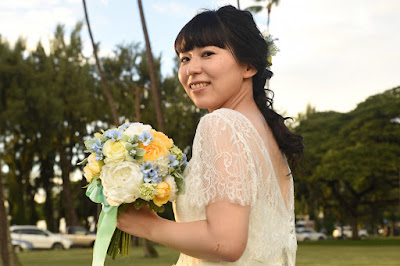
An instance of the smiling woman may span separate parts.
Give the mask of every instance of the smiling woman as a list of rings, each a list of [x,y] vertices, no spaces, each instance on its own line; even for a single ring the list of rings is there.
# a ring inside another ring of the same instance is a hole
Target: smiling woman
[[[125,232],[157,242],[182,252],[176,266],[208,265],[294,265],[297,245],[294,229],[294,217],[293,180],[286,160],[286,156],[293,161],[303,153],[302,137],[291,132],[284,124],[285,119],[272,109],[272,99],[267,97],[264,87],[266,81],[272,74],[268,69],[268,44],[258,29],[250,13],[238,10],[231,6],[226,6],[214,11],[205,11],[195,16],[179,33],[175,42],[175,49],[180,58],[179,79],[191,99],[199,108],[208,109],[210,113],[204,116],[199,122],[194,140],[192,157],[185,171],[185,191],[178,196],[173,206],[177,223],[163,219],[145,209],[137,210],[133,208],[119,216],[117,226]]]
[[[205,47],[195,48],[191,51],[180,53],[181,66],[179,69],[179,79],[192,101],[200,108],[207,109],[211,112],[220,108],[231,108],[242,100],[245,93],[251,85],[251,77],[256,73],[256,69],[252,66],[248,64],[239,64],[235,59],[233,55],[229,50],[213,46],[207,46]]]

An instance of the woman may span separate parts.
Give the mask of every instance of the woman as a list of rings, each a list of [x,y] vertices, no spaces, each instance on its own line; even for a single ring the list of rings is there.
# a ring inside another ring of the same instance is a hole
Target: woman
[[[185,172],[186,188],[184,193],[179,196],[174,207],[177,222],[162,219],[147,209],[136,210],[132,208],[118,218],[118,228],[139,237],[146,238],[182,252],[177,265],[294,265],[297,246],[294,229],[293,180],[285,158],[294,159],[303,153],[302,137],[289,131],[284,124],[284,119],[272,110],[272,100],[267,98],[264,87],[267,78],[271,78],[271,72],[267,70],[268,46],[249,12],[238,10],[231,6],[225,6],[216,11],[206,11],[195,16],[180,32],[175,43],[175,49],[181,61],[179,72],[179,78],[188,95],[198,107],[208,109],[210,113],[204,116],[199,123],[194,141],[192,158]]]

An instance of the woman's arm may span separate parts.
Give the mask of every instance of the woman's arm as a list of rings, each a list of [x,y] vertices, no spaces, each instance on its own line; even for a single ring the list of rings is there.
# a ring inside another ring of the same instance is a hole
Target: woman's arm
[[[156,242],[190,256],[202,259],[233,262],[239,259],[245,250],[247,242],[250,206],[243,206],[227,202],[217,202],[208,205],[206,209],[206,220],[183,223],[179,223],[161,218],[147,208],[136,210],[132,207],[118,217],[117,227],[122,230],[133,235]]]

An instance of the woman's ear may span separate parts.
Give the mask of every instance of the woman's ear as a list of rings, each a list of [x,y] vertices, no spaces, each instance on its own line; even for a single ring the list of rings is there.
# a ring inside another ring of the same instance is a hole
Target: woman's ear
[[[258,72],[256,68],[252,65],[251,64],[247,64],[245,65],[244,74],[244,78],[251,78]]]

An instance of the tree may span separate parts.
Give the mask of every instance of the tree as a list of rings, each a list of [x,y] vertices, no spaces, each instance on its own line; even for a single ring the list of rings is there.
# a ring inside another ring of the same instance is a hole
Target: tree
[[[95,58],[96,64],[99,74],[101,83],[113,116],[113,121],[116,126],[120,125],[119,124],[119,116],[115,106],[114,100],[109,88],[108,89],[106,78],[105,80],[104,76],[98,57],[97,49],[97,45],[95,44],[90,24],[85,0],[82,0],[84,9],[85,17],[93,49],[93,54]]]
[[[140,121],[136,115],[134,120],[133,115],[138,107],[141,105],[140,96],[136,97],[137,89],[141,90],[145,87],[140,82],[143,78],[139,70],[139,66],[144,59],[143,56],[143,51],[140,47],[139,43],[133,43],[129,44],[121,44],[117,45],[113,52],[113,55],[101,59],[104,69],[104,75],[108,82],[111,92],[114,96],[117,110],[121,118],[129,119],[131,121],[135,120]],[[145,78],[149,77],[147,67]]]
[[[157,118],[158,124],[158,130],[162,131],[162,132],[166,133],[165,128],[164,120],[164,116],[162,111],[161,102],[158,89],[157,86],[157,79],[156,74],[150,42],[147,29],[145,20],[144,13],[141,0],[138,0],[138,4],[141,20],[145,40],[147,57],[150,75],[151,83],[151,89],[153,96]]]
[[[10,235],[8,221],[8,215],[5,208],[5,203],[3,193],[3,188],[2,165],[0,159],[0,253],[3,266],[17,266],[21,265],[16,255],[12,245]]]
[[[6,109],[9,103],[9,89],[7,84],[10,80],[10,73],[14,72],[15,68],[10,65],[10,60],[13,53],[7,42],[3,41],[0,34],[0,255],[3,266],[19,266],[20,263],[15,253],[11,242],[8,219],[8,214],[4,204],[6,200],[4,195],[5,191],[4,185],[5,181],[3,177],[3,161],[5,150],[6,134],[10,131],[10,126],[4,115]]]
[[[59,160],[58,164],[60,168],[63,188],[63,203],[66,209],[66,217],[68,225],[73,225],[80,224],[73,202],[73,196],[71,191],[70,176],[73,170],[77,168],[77,160],[76,156],[83,153],[84,148],[82,144],[82,138],[87,135],[87,124],[106,113],[99,108],[104,102],[104,97],[97,91],[96,82],[87,59],[82,54],[82,42],[80,36],[80,32],[82,27],[82,23],[78,23],[73,31],[71,32],[68,45],[64,39],[64,31],[62,26],[57,27],[54,40],[52,40],[52,54],[51,59],[54,71],[52,87],[56,94],[54,98],[60,100],[59,114],[61,119],[55,119],[53,122],[56,149]]]
[[[318,197],[324,208],[336,208],[339,214],[344,216],[351,222],[354,240],[358,238],[357,232],[360,218],[367,216],[371,208],[386,209],[392,205],[398,204],[398,174],[400,163],[399,157],[400,151],[400,125],[399,121],[400,113],[400,87],[372,96],[358,105],[356,109],[346,114],[332,113],[314,113],[302,120],[296,130],[305,137],[306,153],[308,164],[305,168],[305,172],[301,179],[308,188],[306,190],[313,193],[314,201]]]
[[[281,0],[267,0],[268,3],[267,6],[259,5],[257,5],[251,6],[245,9],[251,12],[257,13],[261,12],[264,8],[266,8],[268,13],[267,20],[267,31],[269,32],[270,19],[270,15],[271,11],[273,5],[278,5],[280,1]],[[262,2],[267,1],[265,0],[254,0],[257,2]]]

